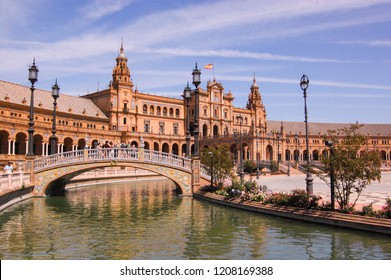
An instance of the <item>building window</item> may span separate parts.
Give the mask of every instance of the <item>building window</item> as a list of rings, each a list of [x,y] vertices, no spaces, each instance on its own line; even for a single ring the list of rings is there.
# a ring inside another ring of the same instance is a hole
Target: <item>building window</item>
[[[161,109],[159,105],[157,108],[157,115],[160,116],[161,114]]]
[[[165,106],[163,109],[163,116],[167,116],[167,109]]]
[[[169,113],[170,117],[173,117],[174,115],[174,113],[173,108],[170,108]]]
[[[174,123],[173,132],[174,135],[178,135],[178,123]]]
[[[164,122],[159,122],[159,134],[164,134]]]
[[[149,133],[150,131],[150,122],[148,121],[144,121],[144,132]]]
[[[147,114],[147,105],[144,105],[143,108],[143,114]]]
[[[123,124],[126,125],[127,123],[127,118],[124,118],[123,120]]]
[[[178,109],[176,109],[176,117],[179,118],[180,116],[180,110]]]
[[[207,116],[207,108],[204,108],[204,116]]]
[[[150,115],[154,115],[154,106],[151,105],[150,108]]]

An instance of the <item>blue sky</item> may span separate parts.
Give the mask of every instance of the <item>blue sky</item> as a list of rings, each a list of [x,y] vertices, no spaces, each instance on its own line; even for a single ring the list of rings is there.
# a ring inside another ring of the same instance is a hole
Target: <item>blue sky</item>
[[[135,0],[63,0],[1,0],[0,5],[0,79],[20,84],[29,85],[27,69],[35,56],[39,71],[38,88],[50,90],[56,78],[63,94],[82,95],[108,86],[122,37],[133,81],[141,92],[179,98],[187,82],[192,80],[191,73],[196,60],[202,71],[202,88],[213,75],[213,70],[202,69],[205,64],[213,63],[215,79],[222,82],[226,92],[231,90],[235,97],[234,104],[238,107],[245,107],[254,73],[267,111],[267,118],[273,120],[304,121],[304,103],[299,81],[304,73],[310,78],[307,101],[310,122],[333,122],[390,123],[391,111],[391,0],[293,0],[267,1],[259,0],[197,1],[177,0],[169,1]]]

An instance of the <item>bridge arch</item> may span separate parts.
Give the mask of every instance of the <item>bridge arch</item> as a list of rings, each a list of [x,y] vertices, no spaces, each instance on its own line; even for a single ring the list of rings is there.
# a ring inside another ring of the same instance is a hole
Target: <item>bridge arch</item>
[[[165,177],[172,180],[181,191],[184,196],[191,196],[193,192],[192,183],[192,175],[191,160],[171,154],[141,149],[136,149],[89,149],[73,151],[41,158],[34,160],[34,166],[35,184],[34,193],[41,196],[57,194],[63,191],[72,178],[87,171],[105,167],[113,166],[130,167],[152,171]]]

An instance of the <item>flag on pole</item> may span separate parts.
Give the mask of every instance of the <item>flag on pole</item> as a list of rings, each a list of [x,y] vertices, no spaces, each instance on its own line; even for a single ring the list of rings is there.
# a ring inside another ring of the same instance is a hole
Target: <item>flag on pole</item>
[[[206,65],[203,67],[206,69],[213,69],[213,64],[211,63]]]

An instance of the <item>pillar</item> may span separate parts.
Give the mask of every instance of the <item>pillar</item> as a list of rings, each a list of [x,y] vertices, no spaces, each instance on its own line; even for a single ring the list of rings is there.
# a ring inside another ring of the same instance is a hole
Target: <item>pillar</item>
[[[13,140],[8,139],[8,155],[11,155],[11,141]]]

